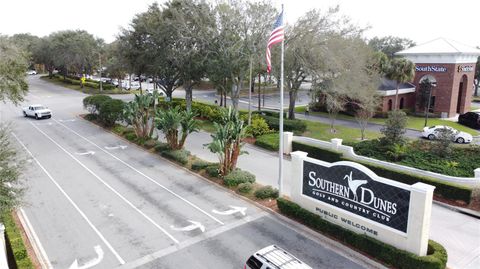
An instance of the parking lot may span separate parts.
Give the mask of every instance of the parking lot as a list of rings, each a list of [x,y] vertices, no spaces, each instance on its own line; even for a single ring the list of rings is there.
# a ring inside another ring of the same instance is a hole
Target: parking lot
[[[69,268],[75,260],[80,265],[89,265],[93,268],[242,268],[246,259],[255,251],[271,244],[276,244],[285,248],[314,268],[364,268],[372,266],[359,260],[360,255],[344,250],[336,244],[272,214],[197,176],[159,157],[133,145],[98,127],[75,116],[82,111],[81,104],[82,94],[51,85],[38,80],[31,82],[31,91],[28,102],[47,104],[54,112],[52,119],[38,120],[22,117],[19,108],[8,105],[2,106],[1,114],[3,119],[13,122],[13,139],[27,158],[25,177],[28,188],[24,212],[52,268]]]

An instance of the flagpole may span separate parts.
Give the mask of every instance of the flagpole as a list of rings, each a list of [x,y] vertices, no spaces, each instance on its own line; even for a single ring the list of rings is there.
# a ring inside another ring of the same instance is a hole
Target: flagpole
[[[284,76],[284,39],[283,37],[281,44],[281,65],[280,88],[280,104],[279,127],[279,175],[278,182],[279,196],[283,195],[282,194],[283,180],[283,141],[283,105],[284,107],[283,100],[284,96],[283,92]],[[283,4],[282,6],[282,15],[283,13]]]

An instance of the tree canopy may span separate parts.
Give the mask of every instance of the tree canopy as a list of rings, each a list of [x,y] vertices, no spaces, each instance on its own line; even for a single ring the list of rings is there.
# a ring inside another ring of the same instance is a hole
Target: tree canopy
[[[398,37],[392,36],[388,36],[384,37],[375,37],[370,40],[368,44],[375,50],[382,52],[390,58],[393,58],[395,53],[400,51],[411,47],[417,45],[412,40],[405,38]]]
[[[0,101],[4,102],[9,100],[15,104],[22,102],[28,90],[28,86],[25,73],[29,67],[28,54],[20,48],[17,47],[4,36],[0,36]]]

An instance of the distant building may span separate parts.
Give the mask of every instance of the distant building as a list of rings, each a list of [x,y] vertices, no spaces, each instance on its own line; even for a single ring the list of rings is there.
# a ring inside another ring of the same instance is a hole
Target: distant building
[[[396,55],[402,56],[412,61],[415,65],[415,76],[413,82],[400,85],[399,96],[399,108],[405,108],[415,109],[418,93],[419,84],[427,78],[436,85],[432,92],[430,111],[439,115],[444,118],[453,116],[470,111],[471,99],[473,91],[475,68],[478,56],[480,56],[480,50],[462,44],[455,41],[449,40],[443,38],[439,38],[431,41],[396,53]],[[382,111],[386,112],[393,109],[396,87],[396,82],[384,79],[379,90],[380,94],[384,96],[383,101]]]

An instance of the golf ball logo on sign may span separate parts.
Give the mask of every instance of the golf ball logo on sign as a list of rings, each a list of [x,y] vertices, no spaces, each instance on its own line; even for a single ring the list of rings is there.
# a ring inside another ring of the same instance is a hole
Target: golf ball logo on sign
[[[410,196],[410,191],[402,188],[378,181],[368,175],[363,171],[351,166],[345,165],[337,165],[333,164],[329,167],[324,166],[306,161],[304,161],[303,180],[303,187],[302,194],[328,204],[370,220],[387,226],[402,232],[406,233],[407,227]]]

